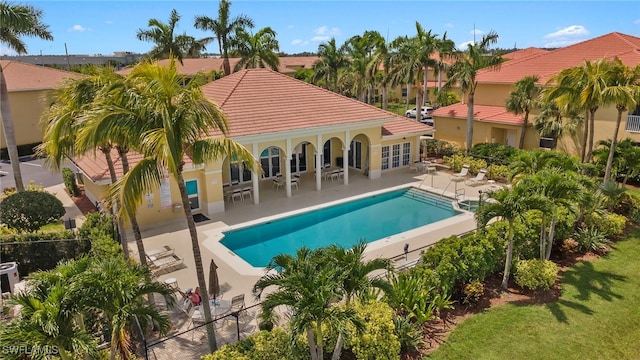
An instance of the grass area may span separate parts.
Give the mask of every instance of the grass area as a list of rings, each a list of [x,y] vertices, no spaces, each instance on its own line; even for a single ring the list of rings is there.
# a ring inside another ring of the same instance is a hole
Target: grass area
[[[445,344],[427,358],[432,359],[610,359],[638,359],[640,352],[640,263],[640,229],[637,229],[623,240],[617,243],[614,250],[607,257],[588,262],[578,263],[566,271],[562,280],[562,296],[558,302],[541,305],[524,305],[510,304],[491,309],[466,320],[451,333]]]
[[[397,114],[401,116],[404,116],[405,112],[407,109],[407,105],[403,102],[399,103],[395,103],[389,102],[388,104],[388,108],[387,110],[393,113]],[[372,105],[379,108],[382,108],[382,104],[379,102],[375,103],[372,104]],[[409,105],[409,109],[411,109],[416,105],[410,103]]]
[[[39,231],[44,232],[49,232],[62,231],[64,230],[64,226],[60,223],[53,223],[41,227],[39,230]]]
[[[630,195],[634,195],[635,197],[640,198],[640,188],[628,188],[627,191]]]

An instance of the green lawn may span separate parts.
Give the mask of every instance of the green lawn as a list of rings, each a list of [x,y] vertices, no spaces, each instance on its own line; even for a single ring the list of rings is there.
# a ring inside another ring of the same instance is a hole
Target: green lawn
[[[432,359],[636,359],[640,358],[640,228],[615,245],[615,249],[607,257],[575,265],[564,274],[562,287],[563,295],[556,304],[521,306],[511,304],[491,309],[468,319],[455,329],[441,348],[427,358]]]
[[[640,198],[640,189],[638,188],[628,188],[627,192],[632,195],[636,195],[634,196]]]

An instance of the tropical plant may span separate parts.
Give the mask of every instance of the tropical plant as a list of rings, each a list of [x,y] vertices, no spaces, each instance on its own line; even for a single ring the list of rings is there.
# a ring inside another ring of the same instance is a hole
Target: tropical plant
[[[614,104],[618,112],[615,125],[606,165],[604,179],[605,183],[611,180],[610,179],[616,147],[618,139],[618,134],[622,118],[622,114],[629,109],[634,109],[640,96],[640,64],[633,68],[626,66],[620,59],[616,58],[611,63],[609,71],[607,73],[606,84],[602,90],[603,104]]]
[[[236,36],[232,43],[233,50],[232,54],[240,58],[233,71],[237,71],[243,68],[264,68],[268,67],[275,71],[278,71],[279,61],[278,55],[279,45],[276,36],[276,32],[269,27],[261,29],[256,33],[252,34],[243,29],[236,30]]]
[[[168,22],[165,23],[157,19],[153,18],[148,21],[148,25],[149,29],[138,29],[136,36],[138,40],[156,43],[154,47],[149,54],[152,59],[166,59],[170,57],[175,57],[181,64],[185,54],[183,50],[185,38],[179,38],[174,35],[174,31],[177,24],[181,17],[176,10],[172,9]]]
[[[4,44],[19,54],[27,54],[27,47],[21,37],[25,36],[32,37],[36,37],[45,40],[53,40],[53,37],[48,29],[48,26],[42,23],[41,19],[43,15],[42,11],[30,5],[20,5],[5,1],[0,1],[0,44]],[[24,186],[15,136],[15,132],[12,114],[9,103],[8,92],[6,81],[2,67],[0,65],[0,121],[4,134],[7,148],[17,191],[24,191]]]
[[[253,20],[243,14],[230,19],[230,10],[231,2],[227,0],[222,0],[219,2],[218,17],[214,19],[204,15],[196,16],[194,26],[198,29],[213,32],[218,44],[219,52],[223,59],[223,67],[225,75],[230,75],[231,69],[229,59],[229,52],[236,36],[238,32],[247,28],[251,29],[255,26]]]
[[[71,196],[80,196],[80,190],[76,182],[76,175],[70,168],[66,167],[62,169],[63,184],[64,183],[66,189]]]
[[[393,319],[395,327],[394,332],[400,344],[400,349],[401,353],[405,353],[409,351],[421,348],[425,342],[422,330],[422,326],[412,321],[408,316],[396,315]]]
[[[557,278],[558,270],[558,266],[553,262],[548,260],[534,259],[529,260],[520,260],[516,266],[515,281],[519,286],[534,290],[548,290],[554,285]]]
[[[446,61],[451,57],[455,50],[455,44],[453,40],[447,38],[447,34],[446,30],[441,39],[436,39],[436,49],[439,55],[437,61],[436,68],[436,72],[438,76],[438,81],[437,94],[439,95],[442,93],[448,93],[440,90],[443,90],[442,83],[442,75],[447,71],[449,66]],[[444,103],[438,100],[435,102],[440,106],[447,106],[453,103]],[[436,96],[436,100],[437,99],[441,96]]]
[[[585,251],[590,251],[602,254],[608,252],[610,242],[607,238],[604,232],[601,231],[594,227],[588,227],[579,229],[574,235],[574,238],[578,243],[580,250]]]
[[[531,76],[527,76],[519,80],[514,83],[514,89],[510,92],[508,97],[505,102],[505,106],[506,110],[516,115],[524,114],[523,121],[519,143],[519,149],[523,149],[527,129],[529,125],[528,119],[530,112],[538,107],[537,101],[541,91],[541,87],[537,84],[539,77],[535,75]]]
[[[579,113],[579,107],[573,102],[567,102],[559,106],[556,100],[553,96],[559,96],[551,88],[545,87],[541,92],[538,104],[538,114],[534,120],[534,127],[541,136],[556,139],[562,139],[566,134],[575,135],[578,129],[581,125],[584,119]],[[553,148],[555,150],[555,143]]]
[[[323,325],[330,325],[342,332],[346,331],[347,324],[352,323],[357,327],[361,327],[356,317],[353,308],[335,306],[340,299],[344,296],[340,285],[345,277],[344,272],[327,261],[328,252],[323,249],[313,251],[305,247],[297,249],[295,257],[287,254],[276,255],[267,266],[267,273],[254,284],[254,292],[259,297],[266,288],[274,287],[273,291],[266,295],[262,301],[262,308],[266,318],[275,316],[274,311],[277,307],[282,306],[288,307],[292,313],[291,323],[292,336],[296,337],[306,333],[311,360],[320,360],[324,358],[324,332]]]
[[[326,43],[321,43],[318,47],[318,56],[321,58],[313,64],[313,69],[315,73],[314,78],[313,77],[315,83],[320,79],[324,79],[327,86],[331,85],[334,92],[338,92],[338,81],[340,69],[347,67],[349,62],[345,54],[346,46],[344,45],[340,47],[337,46],[335,38],[333,38]]]
[[[374,49],[371,55],[369,66],[372,73],[376,74],[381,64],[383,68],[380,80],[380,84],[382,91],[382,109],[387,110],[388,108],[388,89],[390,80],[389,75],[391,63],[390,62],[390,58],[391,54],[389,45],[383,36],[378,31],[367,31],[374,45]]]
[[[409,271],[396,274],[390,278],[391,290],[384,295],[382,300],[389,304],[391,308],[395,309],[399,316],[403,316],[419,324],[423,324],[426,322],[434,319],[436,307],[432,300],[437,291],[437,282],[433,281],[432,277],[422,276],[425,274],[415,271]]]
[[[392,86],[406,85],[406,111],[409,107],[409,97],[411,85],[416,85],[422,69],[414,60],[416,58],[415,51],[414,40],[406,36],[399,36],[391,42],[390,46],[393,50],[390,56],[391,71],[390,72],[390,82]],[[418,90],[419,86],[416,86],[416,104],[420,101],[419,95],[420,91]],[[417,108],[421,106],[421,105],[415,107]]]
[[[245,164],[246,169],[256,172],[261,172],[259,165],[248,150],[238,143],[227,137],[228,125],[226,117],[219,106],[206,99],[201,91],[202,77],[196,76],[185,84],[184,78],[178,74],[175,60],[170,60],[167,67],[147,62],[137,65],[126,79],[129,87],[128,93],[137,101],[128,103],[126,108],[114,110],[114,118],[122,117],[125,121],[121,126],[132,129],[138,127],[140,137],[138,150],[144,157],[116,182],[107,189],[105,197],[109,203],[122,203],[121,215],[126,216],[134,213],[143,200],[143,194],[151,192],[159,186],[166,171],[177,183],[191,240],[198,283],[203,294],[208,294],[198,235],[192,213],[184,178],[185,158],[189,157],[196,164],[203,164],[213,160],[229,156],[234,156]],[[209,344],[212,351],[216,348],[215,336],[211,320],[210,303],[203,302]],[[208,135],[213,131],[220,131],[222,135],[212,138]]]
[[[473,144],[473,113],[474,98],[477,87],[477,82],[476,78],[479,70],[487,68],[492,69],[497,69],[502,61],[501,56],[491,55],[487,55],[490,45],[495,44],[498,40],[498,34],[492,31],[483,36],[480,42],[469,44],[464,52],[458,52],[453,55],[455,60],[448,72],[448,79],[446,87],[452,87],[457,84],[466,97],[468,110],[467,117],[466,146],[468,152]]]
[[[483,228],[492,219],[497,218],[508,223],[508,230],[507,239],[508,243],[502,282],[501,289],[506,291],[508,288],[508,283],[512,262],[514,242],[514,232],[515,222],[518,218],[522,218],[527,211],[534,208],[541,208],[545,201],[537,194],[528,192],[528,189],[516,183],[514,186],[501,189],[495,192],[490,193],[490,198],[477,210],[476,216],[479,227]]]
[[[564,153],[558,151],[532,150],[518,153],[509,165],[510,175],[510,179],[514,180],[526,175],[533,175],[544,169],[552,168],[556,168],[567,171],[578,171],[578,164],[576,159]]]
[[[4,199],[0,204],[0,221],[10,227],[22,232],[30,232],[38,230],[43,226],[49,224],[59,221],[66,212],[62,202],[54,195],[44,191],[27,191],[19,192],[13,194]]]

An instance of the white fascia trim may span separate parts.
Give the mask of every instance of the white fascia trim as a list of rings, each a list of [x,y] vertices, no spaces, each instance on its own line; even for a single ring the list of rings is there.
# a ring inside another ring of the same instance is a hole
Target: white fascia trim
[[[413,133],[398,134],[383,136],[382,135],[382,140],[388,140],[401,139],[405,137],[418,136],[429,134],[434,135],[432,134],[436,131],[434,130],[428,130],[430,131],[411,132]]]

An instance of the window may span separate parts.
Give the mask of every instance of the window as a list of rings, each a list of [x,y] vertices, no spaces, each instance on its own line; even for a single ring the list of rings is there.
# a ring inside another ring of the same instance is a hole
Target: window
[[[385,170],[389,169],[389,146],[383,146],[381,150],[381,157],[382,155],[381,162],[381,170]]]
[[[194,180],[189,180],[185,181],[185,184],[190,204],[191,210],[196,210],[200,209],[198,191],[198,184],[196,179],[192,179]]]
[[[350,147],[348,157],[348,163],[350,167],[354,167],[358,169],[362,169],[362,143],[358,141],[353,141],[350,143]]]
[[[261,166],[264,173],[264,178],[269,178],[274,177],[281,172],[280,165],[280,149],[276,147],[271,147],[266,149],[261,153],[260,160]]]
[[[331,165],[332,164],[331,157],[331,140],[327,140],[324,144],[323,149],[323,163]]]
[[[402,165],[404,166],[408,166],[410,163],[411,148],[411,144],[407,142],[403,144],[402,161]]]
[[[296,146],[290,159],[291,170],[293,173],[307,172],[306,158],[307,148],[307,143],[303,143]]]
[[[400,166],[400,144],[394,144],[392,148],[392,168],[396,168]]]

